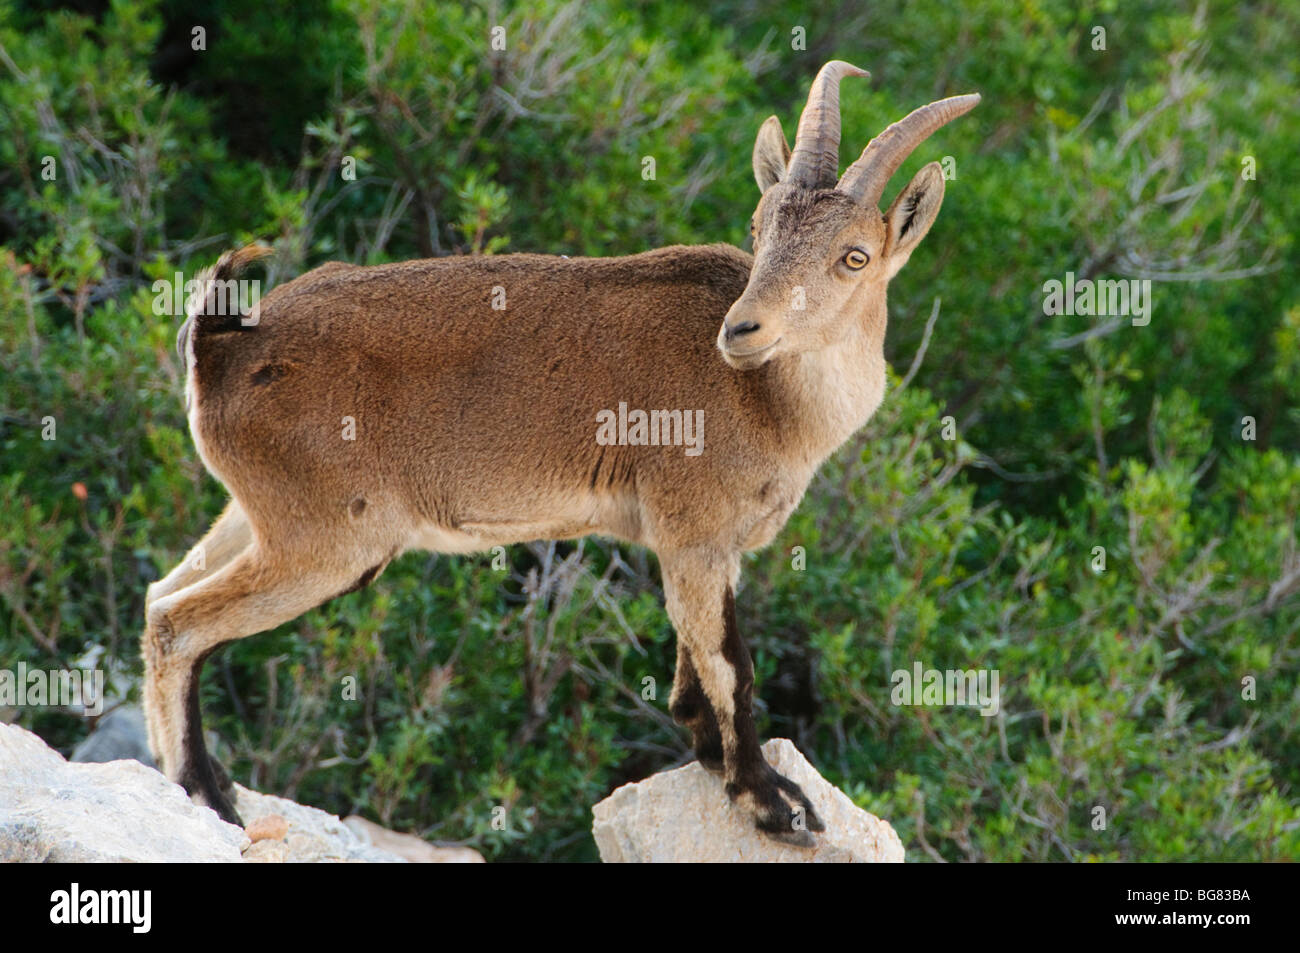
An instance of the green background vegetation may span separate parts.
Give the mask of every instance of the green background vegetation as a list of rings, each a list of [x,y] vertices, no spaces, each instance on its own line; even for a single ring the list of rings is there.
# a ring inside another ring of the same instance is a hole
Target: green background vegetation
[[[957,171],[935,229],[891,288],[888,356],[898,372],[881,413],[830,462],[775,545],[748,561],[739,612],[756,657],[760,731],[790,737],[833,782],[896,825],[913,860],[1256,860],[1300,857],[1300,551],[1300,310],[1294,242],[1300,213],[1296,5],[1289,3],[1017,3],[543,2],[500,6],[337,0],[284,4],[250,0],[0,1],[0,666],[99,665],[122,696],[136,698],[145,586],[172,566],[220,510],[224,491],[202,470],[186,430],[172,320],[152,313],[152,280],[202,268],[229,246],[260,238],[277,246],[272,283],[334,258],[370,263],[427,255],[537,252],[616,255],[676,242],[744,242],[756,195],[748,157],[760,121],[775,111],[791,137],[811,75],[832,56],[870,68],[874,79],[844,84],[844,163],[886,124],[933,97],[979,90],[984,104],[922,146],[895,179],[896,190],[925,162],[952,155]],[[228,650],[208,665],[202,695],[217,754],[248,785],[483,851],[490,859],[595,859],[588,808],[616,786],[687,759],[686,739],[666,715],[674,648],[652,557],[605,541],[515,547],[503,572],[484,558],[405,555],[373,586]],[[1042,284],[1067,273],[1156,279],[1150,326],[1042,314]],[[889,673],[912,666],[999,669],[1003,711],[891,706]],[[87,726],[64,711],[9,712],[67,752]],[[344,676],[357,677],[360,701],[340,700]],[[506,27],[507,50],[488,49],[492,26]],[[508,806],[509,830],[491,829],[496,805]],[[207,51],[191,50],[193,26],[206,27]],[[57,180],[40,177],[45,155],[57,158]],[[40,439],[45,416],[57,420],[57,441]],[[806,29],[806,50],[791,50],[793,27]],[[655,157],[656,179],[642,179],[642,156]]]

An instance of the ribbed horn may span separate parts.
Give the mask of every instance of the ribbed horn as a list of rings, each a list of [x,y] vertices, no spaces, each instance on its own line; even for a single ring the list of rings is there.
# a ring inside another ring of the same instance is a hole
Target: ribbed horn
[[[868,72],[843,61],[835,60],[825,64],[815,78],[799,123],[786,178],[807,188],[829,188],[835,184],[838,171],[838,149],[840,138],[839,84],[844,76],[869,76]]]
[[[968,94],[937,101],[917,109],[903,119],[892,124],[870,142],[861,155],[845,172],[837,187],[863,205],[878,205],[889,180],[912,152],[927,138],[945,124],[973,109],[981,100],[980,94]]]

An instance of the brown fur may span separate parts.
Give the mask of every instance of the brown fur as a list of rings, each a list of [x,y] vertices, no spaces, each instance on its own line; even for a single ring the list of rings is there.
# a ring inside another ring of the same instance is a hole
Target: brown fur
[[[944,185],[933,164],[922,170],[886,216],[835,191],[779,181],[790,152],[770,120],[760,134],[753,163],[764,194],[756,212],[756,258],[727,245],[664,248],[624,258],[565,258],[537,255],[437,259],[367,267],[332,262],[277,288],[263,300],[255,327],[212,316],[196,301],[178,342],[187,359],[191,430],[204,462],[234,500],[191,556],[149,592],[144,648],[150,743],[169,774],[229,819],[236,817],[203,750],[195,690],[202,659],[221,644],[277,626],[327,599],[371,582],[391,559],[410,548],[465,553],[528,540],[602,534],[650,547],[660,558],[668,611],[680,640],[671,710],[692,729],[702,759],[725,774],[728,794],[767,832],[801,844],[819,822],[801,791],[762,762],[750,708],[753,669],[733,617],[741,553],[769,544],[798,504],[817,466],[872,415],[884,394],[885,287],[935,219]],[[596,441],[597,413],[628,408],[704,411],[704,452],[692,457],[680,446],[602,446]],[[261,252],[244,249],[219,261],[215,277],[226,279]],[[856,272],[842,260],[855,247],[871,258]],[[806,310],[790,308],[793,287],[805,290]],[[506,310],[493,310],[494,289],[505,290]],[[354,421],[355,440],[344,440],[345,417]]]

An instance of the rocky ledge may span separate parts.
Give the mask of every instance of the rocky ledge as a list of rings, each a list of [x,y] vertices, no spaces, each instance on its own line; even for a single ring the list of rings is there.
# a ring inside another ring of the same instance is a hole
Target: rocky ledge
[[[260,794],[237,785],[237,808],[248,826],[242,829],[224,822],[211,810],[193,803],[182,789],[153,768],[134,760],[115,760],[104,763],[71,763],[33,734],[17,726],[0,724],[0,862],[483,862],[480,854],[468,848],[435,846],[412,835],[395,833],[357,816],[341,821],[337,816],[278,797]]]
[[[788,739],[772,739],[763,746],[764,758],[779,772],[799,785],[828,829],[814,836],[814,847],[806,848],[787,845],[757,834],[750,819],[732,806],[723,793],[721,781],[696,762],[619,788],[593,808],[593,831],[603,862],[903,862],[905,849],[891,825],[862,809],[822,777]]]
[[[104,724],[99,740],[79,746],[73,758],[117,758],[99,763],[68,762],[35,735],[17,726],[0,724],[0,862],[389,862],[482,863],[484,859],[472,848],[436,846],[412,835],[393,832],[361,817],[340,818],[317,809],[237,786],[237,807],[247,827],[225,824],[211,809],[194,804],[180,787],[134,757],[148,758],[141,720],[128,710]],[[799,784],[828,828],[807,847],[790,846],[761,836],[725,796],[720,780],[695,763],[620,787],[593,808],[593,834],[602,859],[607,862],[902,862],[904,849],[891,825],[856,806],[847,796],[823,779],[788,740],[774,739],[763,746],[765,757],[774,768]]]

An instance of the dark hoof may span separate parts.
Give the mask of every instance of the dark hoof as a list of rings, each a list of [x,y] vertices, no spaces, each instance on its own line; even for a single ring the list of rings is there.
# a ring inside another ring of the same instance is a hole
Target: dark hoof
[[[693,731],[694,748],[698,761],[709,771],[716,774],[723,774],[725,769],[721,738],[715,733]]]
[[[245,826],[234,806],[235,798],[234,786],[228,772],[217,762],[206,755],[206,770],[200,769],[195,772],[185,775],[181,782],[182,786],[194,802],[213,809],[223,821],[241,827]]]
[[[681,715],[689,716],[691,720],[684,723],[690,728],[692,737],[692,746],[697,759],[703,767],[715,774],[723,774],[725,770],[723,748],[720,733],[710,714],[708,718],[699,717],[693,709],[687,709],[686,704],[679,704],[674,711],[674,717]]]
[[[811,803],[801,790],[798,785],[773,770],[772,774],[779,789],[795,802],[792,814],[792,826],[801,826],[808,831],[820,833],[825,831],[825,825],[816,813]],[[802,807],[802,813],[797,809]]]
[[[814,849],[817,845],[817,839],[807,830],[779,830],[775,831],[759,826],[758,829],[765,837],[791,847],[806,849]]]
[[[711,773],[722,776],[725,772],[725,766],[724,761],[720,758],[713,758],[702,755],[697,752],[697,759],[701,766]]]
[[[759,778],[750,787],[742,788],[734,783],[727,785],[727,793],[732,800],[753,813],[756,827],[763,834],[788,845],[807,848],[816,845],[812,833],[825,831],[825,825],[816,813],[811,803],[799,786],[765,764]]]
[[[205,804],[217,813],[220,818],[227,823],[243,828],[245,826],[240,816],[233,806],[233,798],[229,798],[224,794],[219,794],[215,797],[206,797],[200,794],[192,798],[198,803]]]

